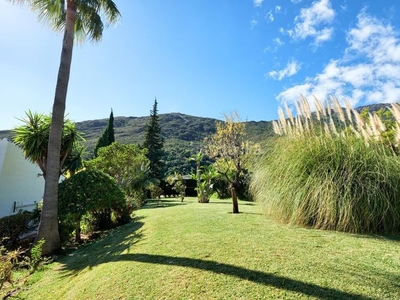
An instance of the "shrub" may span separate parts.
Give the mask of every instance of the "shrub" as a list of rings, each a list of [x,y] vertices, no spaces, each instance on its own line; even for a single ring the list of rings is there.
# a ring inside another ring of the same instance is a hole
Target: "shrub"
[[[5,282],[13,283],[12,282],[12,275],[13,265],[11,261],[5,256],[1,257],[0,258],[0,291]]]
[[[17,264],[18,257],[19,255],[17,250],[9,251],[8,252],[4,246],[0,246],[0,292],[5,282],[6,283],[7,282],[12,283],[12,272],[14,268]]]
[[[132,144],[122,144],[115,142],[110,145],[99,149],[97,158],[90,161],[86,162],[87,168],[94,168],[107,174],[114,178],[128,196],[133,196],[138,193],[140,194],[146,185],[149,178],[149,161],[146,156],[147,150],[145,149],[141,149],[138,145]]]
[[[228,180],[221,175],[218,176],[218,177],[214,179],[213,190],[216,191],[217,194],[219,199],[226,199],[231,197],[231,193]]]
[[[350,116],[358,117],[355,111],[349,110],[347,122],[344,113],[336,112],[342,122],[343,131],[337,130],[330,114],[324,119],[315,119],[301,111],[298,117],[285,121],[281,119],[280,124],[275,125],[278,130],[287,131],[272,146],[266,149],[255,168],[251,185],[251,189],[257,201],[262,202],[266,212],[290,223],[318,228],[361,233],[391,233],[400,231],[400,161],[389,146],[378,138],[379,131],[373,132],[372,124],[355,124],[359,130],[350,127]],[[362,128],[370,127],[370,136],[361,134]]]
[[[151,198],[154,199],[159,199],[163,192],[163,189],[156,184],[152,183],[148,186],[148,190],[150,191]]]
[[[27,256],[25,251],[20,249],[9,251],[3,246],[0,246],[0,292],[3,285],[7,282],[13,284],[12,274],[13,276],[13,270],[23,267],[28,267],[29,271],[29,274],[33,274],[42,264],[52,261],[48,258],[42,257],[42,247],[44,243],[44,239],[42,239],[35,245],[33,245],[29,252]]]
[[[237,195],[240,200],[253,201],[252,196],[249,190],[249,187],[251,179],[251,175],[249,171],[245,168],[239,178],[237,186]],[[231,193],[230,184],[226,178],[220,174],[214,179],[213,185],[213,189],[217,194],[219,199],[226,199],[231,197]]]
[[[42,247],[45,241],[43,238],[40,240],[34,245],[31,248],[28,256],[24,255],[22,261],[18,263],[18,265],[23,267],[24,266],[28,267],[30,275],[37,271],[39,267],[43,264],[51,262],[51,258],[43,257],[42,254]]]
[[[80,223],[82,216],[89,212],[94,217],[93,222],[97,230],[108,229],[117,225],[112,223],[111,215],[112,211],[118,211],[118,215],[129,210],[124,210],[127,204],[125,194],[112,177],[100,171],[94,169],[92,170],[84,170],[74,175],[60,183],[59,188],[59,208],[61,219],[67,223],[71,218],[76,221],[76,239],[80,240]]]

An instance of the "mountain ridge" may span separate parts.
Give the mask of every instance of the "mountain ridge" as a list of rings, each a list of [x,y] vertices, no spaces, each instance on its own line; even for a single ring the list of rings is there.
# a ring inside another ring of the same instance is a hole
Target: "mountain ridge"
[[[166,167],[169,173],[177,171],[181,173],[190,174],[194,167],[192,163],[188,163],[188,158],[193,156],[201,149],[204,138],[213,134],[216,130],[216,122],[223,122],[222,120],[206,117],[201,117],[176,112],[170,113],[159,114],[160,125],[165,142],[164,147],[166,155],[165,159]],[[144,140],[146,126],[151,116],[133,117],[118,116],[114,118],[114,124],[115,140],[120,143],[132,143],[141,144]],[[77,130],[82,133],[85,140],[83,144],[87,149],[89,158],[100,136],[108,124],[108,118],[97,119],[75,122]],[[246,127],[247,139],[257,143],[261,143],[274,136],[272,121],[245,121]],[[391,104],[381,103],[354,108],[359,112],[366,108],[373,112],[383,108],[386,108]],[[0,130],[0,138],[12,139],[12,130]]]
[[[194,156],[201,148],[204,138],[213,134],[216,130],[216,122],[224,122],[217,119],[205,117],[200,117],[177,112],[173,113],[158,114],[162,131],[162,135],[165,141],[164,145],[165,155],[165,162],[168,173],[178,172],[186,174],[190,174],[195,166],[188,162],[188,158]],[[146,126],[151,116],[135,117],[131,117],[118,116],[114,118],[114,133],[116,141],[124,144],[131,143],[142,144],[144,140]],[[85,140],[83,143],[89,153],[88,158],[90,158],[93,150],[100,136],[108,124],[108,118],[97,119],[75,122],[77,130],[82,133]],[[248,139],[258,143],[263,139],[274,134],[272,128],[272,121],[250,121],[246,123]],[[0,138],[12,139],[12,130],[0,130]]]
[[[163,137],[167,139],[172,138],[176,138],[184,140],[198,140],[205,137],[209,133],[213,133],[216,122],[223,122],[222,120],[213,118],[190,115],[178,112],[159,114]],[[144,132],[149,116],[116,116],[114,119],[114,128],[117,142],[120,137],[122,142],[133,142],[140,143],[144,138]],[[77,129],[83,133],[89,148],[94,147],[93,143],[93,139],[98,139],[108,123],[108,118],[97,119],[75,122]],[[272,122],[275,120],[265,121],[244,121],[248,127],[247,131],[249,138],[258,141],[264,137],[272,136]],[[383,108],[386,108],[391,104],[383,103],[360,106],[355,108],[359,112],[366,108],[373,112]],[[5,130],[0,130],[0,138],[12,138],[12,128]],[[182,130],[186,125],[191,125],[190,128],[186,128],[186,130]]]

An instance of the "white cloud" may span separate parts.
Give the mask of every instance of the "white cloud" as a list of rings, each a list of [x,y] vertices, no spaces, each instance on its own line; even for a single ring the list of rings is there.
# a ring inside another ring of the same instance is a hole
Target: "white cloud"
[[[347,39],[350,45],[348,52],[350,55],[353,51],[357,54],[360,53],[367,56],[377,63],[384,63],[390,61],[400,62],[400,45],[394,28],[390,25],[385,25],[377,19],[366,14],[364,9],[358,16],[358,22],[357,27],[351,29],[348,33]]]
[[[288,62],[285,68],[281,70],[278,71],[274,70],[267,73],[266,76],[268,76],[279,81],[287,77],[289,77],[295,75],[300,69],[300,65],[297,61],[293,60],[289,62]]]
[[[276,7],[275,5],[275,13],[277,13],[281,10],[281,6],[277,5]]]
[[[274,17],[271,10],[270,11],[266,13],[265,18],[268,22],[272,22],[274,21]]]
[[[333,27],[322,27],[331,23],[334,19],[335,15],[335,11],[331,7],[330,0],[320,0],[312,3],[310,7],[301,9],[300,15],[296,16],[295,21],[295,27],[288,31],[289,35],[293,38],[298,39],[306,39],[307,37],[311,37],[315,39],[314,45],[318,45],[322,42],[330,40],[333,32]]]
[[[329,41],[331,38],[333,34],[333,28],[323,28],[318,34],[315,39],[315,40],[314,44],[317,46],[326,41]]]
[[[256,25],[257,27],[258,21],[253,17],[251,21],[250,22],[251,28],[254,28]]]
[[[289,103],[293,103],[299,99],[301,95],[307,96],[309,94],[309,90],[312,89],[312,84],[307,82],[301,85],[297,85],[291,88],[287,89],[286,90],[279,94],[278,99],[279,99],[283,102],[285,100]],[[294,101],[289,101],[286,99],[294,99]]]
[[[253,0],[253,5],[256,7],[261,7],[264,0]]]
[[[302,2],[302,0],[291,0],[292,3],[296,4]]]
[[[264,52],[275,52],[286,43],[283,41],[278,37],[277,37],[272,40],[272,41],[274,45],[273,46],[269,46],[265,48],[264,47]]]
[[[285,44],[281,39],[277,37],[278,38],[274,38],[273,41],[274,44],[279,47],[284,45]]]
[[[308,78],[302,83],[282,91],[277,97],[278,101],[290,103],[298,100],[301,94],[309,99],[316,97],[321,100],[325,100],[334,95],[341,101],[348,99],[353,106],[374,103],[388,103],[400,101],[400,39],[395,29],[391,26],[369,15],[363,10],[358,16],[357,24],[347,32],[347,46],[345,54],[342,58],[330,61],[321,72],[312,78]],[[279,73],[272,74],[279,79]]]

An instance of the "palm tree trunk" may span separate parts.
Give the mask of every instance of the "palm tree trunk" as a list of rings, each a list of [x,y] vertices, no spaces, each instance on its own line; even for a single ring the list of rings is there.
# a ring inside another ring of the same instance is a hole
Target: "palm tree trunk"
[[[46,168],[46,176],[43,203],[43,207],[38,232],[35,241],[36,242],[44,238],[45,242],[42,248],[42,254],[47,255],[57,250],[61,247],[58,226],[58,185],[60,174],[60,156],[61,142],[64,119],[66,99],[72,58],[72,54],[74,38],[74,31],[76,16],[76,6],[71,0],[67,0],[67,5],[66,22],[59,68],[52,113],[52,120],[49,138],[47,163]]]

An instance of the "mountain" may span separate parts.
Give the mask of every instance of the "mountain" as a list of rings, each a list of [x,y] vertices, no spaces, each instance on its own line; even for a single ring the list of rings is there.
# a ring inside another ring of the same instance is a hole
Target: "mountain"
[[[165,114],[159,114],[161,128],[165,143],[166,156],[165,161],[169,173],[176,171],[180,173],[187,174],[192,173],[195,168],[194,162],[188,162],[188,158],[192,157],[200,150],[202,142],[205,137],[209,136],[215,132],[217,119],[200,117],[177,113],[169,113]],[[114,118],[115,141],[122,143],[135,143],[140,144],[144,141],[144,137],[146,125],[149,120],[149,116],[143,117],[126,117],[120,116]],[[89,153],[86,158],[89,158],[100,136],[108,123],[108,118],[84,121],[75,123],[78,131],[82,132],[85,139],[84,145],[86,146]],[[265,141],[270,137],[274,136],[272,125],[272,121],[246,121],[247,139],[257,143]],[[365,108],[372,112],[387,108],[390,104],[375,104],[356,108],[360,112]],[[11,130],[2,130],[0,133],[0,138],[11,138],[12,134]]]
[[[166,164],[169,174],[175,171],[186,174],[191,173],[195,167],[193,162],[188,162],[188,158],[195,155],[200,149],[203,139],[215,132],[217,119],[200,117],[177,113],[169,113],[165,114],[159,114],[160,121],[160,125],[162,129],[162,134],[165,140]],[[140,144],[144,141],[145,129],[150,117],[127,117],[119,116],[114,118],[115,141],[122,143],[135,143]],[[85,140],[84,144],[91,154],[100,136],[108,123],[108,118],[101,119],[84,121],[76,123],[77,130],[83,133]],[[272,122],[268,121],[251,121],[246,123],[247,139],[256,142],[260,142],[273,135]],[[11,130],[4,130],[0,132],[0,138],[11,138],[12,134]]]

